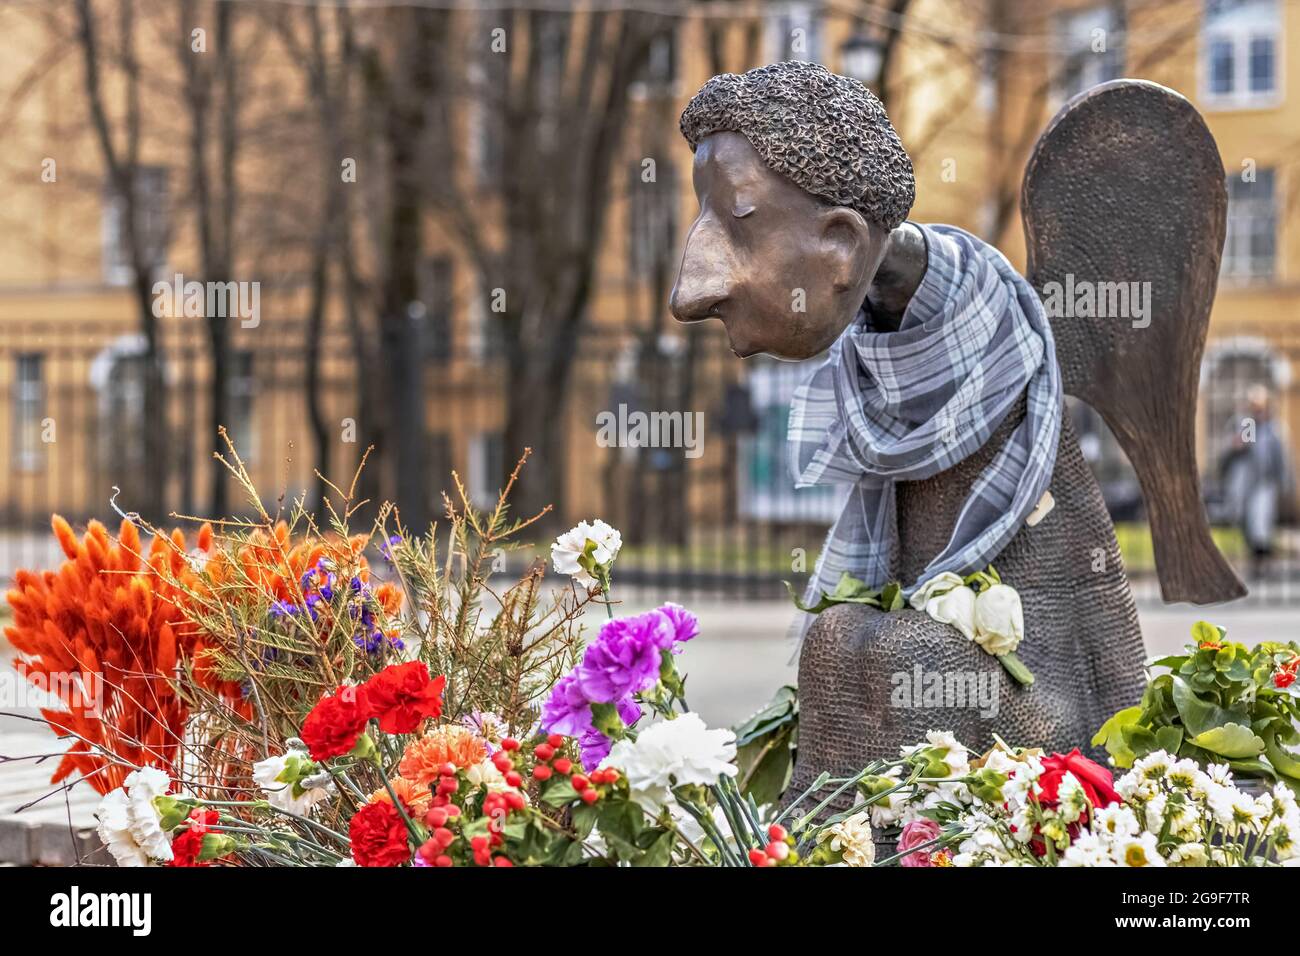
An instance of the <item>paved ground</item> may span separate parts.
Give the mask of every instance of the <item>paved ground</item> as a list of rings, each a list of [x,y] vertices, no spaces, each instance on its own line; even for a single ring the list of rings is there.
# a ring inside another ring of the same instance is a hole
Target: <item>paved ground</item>
[[[701,618],[702,634],[681,656],[682,670],[689,674],[688,699],[711,726],[736,724],[768,700],[777,686],[796,682],[797,670],[786,631],[791,618],[786,602],[696,602],[691,605]],[[47,781],[55,761],[19,760],[0,762],[0,863],[6,859],[6,839],[40,850],[52,861],[64,858],[69,850],[68,810],[60,793],[14,817],[16,809],[50,791]],[[1272,607],[1203,609],[1182,607],[1141,609],[1141,617],[1148,650],[1152,657],[1181,649],[1192,623],[1203,617],[1229,628],[1232,637],[1248,644],[1271,638],[1294,638],[1300,609]],[[28,757],[55,752],[61,748],[42,724],[11,717],[0,717],[0,756]],[[0,709],[32,715],[40,702],[25,699],[14,707],[19,677],[7,667],[0,671]],[[98,798],[85,786],[72,790],[70,816],[79,829],[93,822],[90,813]],[[37,829],[14,836],[14,820],[26,820]],[[652,605],[630,600],[619,613],[632,613]],[[0,659],[7,661],[11,653],[0,641]],[[597,627],[605,612],[593,612],[591,624]]]

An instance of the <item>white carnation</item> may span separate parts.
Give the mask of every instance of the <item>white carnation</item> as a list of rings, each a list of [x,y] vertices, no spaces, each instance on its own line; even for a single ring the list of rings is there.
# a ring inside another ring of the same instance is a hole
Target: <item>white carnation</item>
[[[583,562],[589,543],[594,546],[590,556],[592,566],[608,570],[621,548],[621,535],[617,530],[601,520],[597,519],[591,522],[583,521],[557,538],[550,549],[555,572],[572,577],[579,585],[591,589],[599,583]]]
[[[690,784],[713,785],[722,775],[733,776],[738,772],[733,762],[736,754],[735,734],[725,729],[710,730],[696,713],[687,713],[675,719],[656,723],[640,733],[635,741],[625,739],[616,742],[603,764],[622,769],[627,777],[632,797],[654,816],[670,801],[671,787]]]

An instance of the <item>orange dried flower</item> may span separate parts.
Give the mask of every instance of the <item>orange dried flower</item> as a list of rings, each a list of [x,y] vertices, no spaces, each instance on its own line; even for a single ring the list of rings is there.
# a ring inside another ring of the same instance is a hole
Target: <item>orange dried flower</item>
[[[461,769],[468,769],[487,758],[485,743],[469,729],[454,725],[445,725],[436,728],[408,745],[399,766],[400,775],[416,783],[426,786],[438,779],[441,767],[448,762]]]
[[[76,738],[51,777],[57,783],[77,771],[101,794],[117,788],[134,766],[154,766],[174,772],[188,711],[172,687],[180,658],[193,652],[191,636],[178,605],[157,590],[154,570],[173,548],[155,538],[147,560],[143,559],[138,530],[124,519],[115,542],[101,523],[92,521],[80,542],[62,516],[52,517],[53,532],[68,560],[56,571],[19,571],[7,598],[14,611],[14,622],[4,633],[19,655],[14,667],[31,682],[58,695],[65,709],[45,708],[40,712],[55,733]]]

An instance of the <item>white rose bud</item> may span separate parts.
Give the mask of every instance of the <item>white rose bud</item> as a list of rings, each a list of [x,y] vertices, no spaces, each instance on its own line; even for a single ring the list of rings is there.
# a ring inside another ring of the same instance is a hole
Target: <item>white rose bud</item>
[[[962,577],[952,572],[942,572],[919,586],[910,597],[911,606],[918,610],[924,610],[930,599],[965,585]]]
[[[990,654],[1000,655],[1015,651],[1023,637],[1024,628],[1022,603],[1018,591],[1006,585],[996,584],[981,592],[974,602],[974,640]]]
[[[977,599],[975,592],[969,587],[961,585],[936,596],[931,596],[924,606],[925,612],[936,621],[949,624],[958,630],[969,640],[977,640],[975,622]]]

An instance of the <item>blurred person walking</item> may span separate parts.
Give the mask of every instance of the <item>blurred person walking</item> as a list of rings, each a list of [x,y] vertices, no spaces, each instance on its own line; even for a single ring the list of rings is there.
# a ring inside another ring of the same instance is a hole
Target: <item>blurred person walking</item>
[[[1274,553],[1276,533],[1280,513],[1287,508],[1294,489],[1294,474],[1282,426],[1273,419],[1268,388],[1255,384],[1247,393],[1245,414],[1239,423],[1234,423],[1232,442],[1222,464],[1226,502],[1231,520],[1240,528],[1251,555],[1251,574],[1259,577]]]

